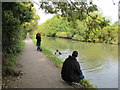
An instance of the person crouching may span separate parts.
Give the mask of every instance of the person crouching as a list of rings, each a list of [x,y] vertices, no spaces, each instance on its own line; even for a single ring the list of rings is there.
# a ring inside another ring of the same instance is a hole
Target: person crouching
[[[70,54],[69,56],[64,62],[62,67],[61,74],[62,79],[67,82],[68,82],[71,86],[72,82],[79,83],[80,81],[80,80],[84,79],[84,76],[81,69],[80,70],[80,66],[76,58],[78,56],[78,52],[76,51],[75,50],[72,54],[72,57]]]

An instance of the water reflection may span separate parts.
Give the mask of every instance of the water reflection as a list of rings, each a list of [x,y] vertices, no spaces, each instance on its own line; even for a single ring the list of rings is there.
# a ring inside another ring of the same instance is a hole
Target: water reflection
[[[117,88],[118,86],[118,46],[116,45],[111,45],[96,43],[98,44],[90,43],[80,42],[67,39],[55,38],[46,38],[44,37],[42,41],[44,42],[41,44],[45,46],[54,53],[57,49],[63,54],[57,57],[61,58],[63,61],[69,56],[67,55],[71,55],[74,50],[77,50],[79,53],[79,57],[77,57],[79,64],[80,62],[81,69],[82,69],[84,74],[86,78],[90,80],[90,82],[94,84],[96,86],[100,88]]]

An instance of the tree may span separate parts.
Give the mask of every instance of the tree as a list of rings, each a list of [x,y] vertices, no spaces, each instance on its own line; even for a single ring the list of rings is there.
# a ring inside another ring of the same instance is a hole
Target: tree
[[[65,17],[69,20],[67,21],[73,21],[78,20],[76,19],[82,20],[86,19],[87,16],[89,16],[94,19],[97,17],[94,17],[90,16],[89,12],[90,13],[98,10],[96,5],[92,3],[92,2],[91,0],[88,4],[86,0],[85,0],[82,2],[74,2],[70,0],[68,0],[70,1],[66,0],[63,2],[54,2],[51,0],[48,1],[50,2],[42,2],[41,1],[40,6],[45,12],[49,13],[53,13],[51,14],[56,13],[56,14],[60,12],[61,12],[61,16]]]
[[[17,53],[21,51],[21,45],[20,47],[22,39],[26,36],[26,33],[28,28],[26,23],[29,23],[33,18],[33,13],[32,9],[33,5],[31,2],[3,2],[2,5],[2,10],[3,8],[2,13],[2,40],[3,48],[3,52],[7,54]]]

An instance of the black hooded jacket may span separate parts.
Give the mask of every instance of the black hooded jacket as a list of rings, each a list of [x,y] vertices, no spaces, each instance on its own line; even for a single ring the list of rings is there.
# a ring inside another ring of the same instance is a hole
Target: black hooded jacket
[[[37,33],[36,36],[37,42],[37,46],[41,41],[41,37],[40,33]]]
[[[36,36],[37,41],[40,42],[41,41],[41,37],[40,33],[37,33]]]
[[[77,60],[75,60],[77,59],[71,56],[70,56],[64,61],[61,73],[62,79],[68,82],[79,82],[80,80],[80,75],[82,75],[82,71],[80,70],[80,66]]]

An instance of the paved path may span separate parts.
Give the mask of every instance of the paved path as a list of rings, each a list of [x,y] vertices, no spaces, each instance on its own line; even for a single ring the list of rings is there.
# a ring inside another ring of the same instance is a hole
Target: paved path
[[[25,74],[23,78],[21,78],[16,82],[15,82],[17,86],[15,87],[20,88],[73,88],[67,84],[67,83],[62,80],[60,75],[61,71],[56,67],[55,66],[52,62],[52,61],[47,59],[43,53],[36,50],[36,46],[34,44],[31,39],[27,38],[25,41],[25,47],[21,56],[19,62],[23,67],[22,66],[22,70]]]

